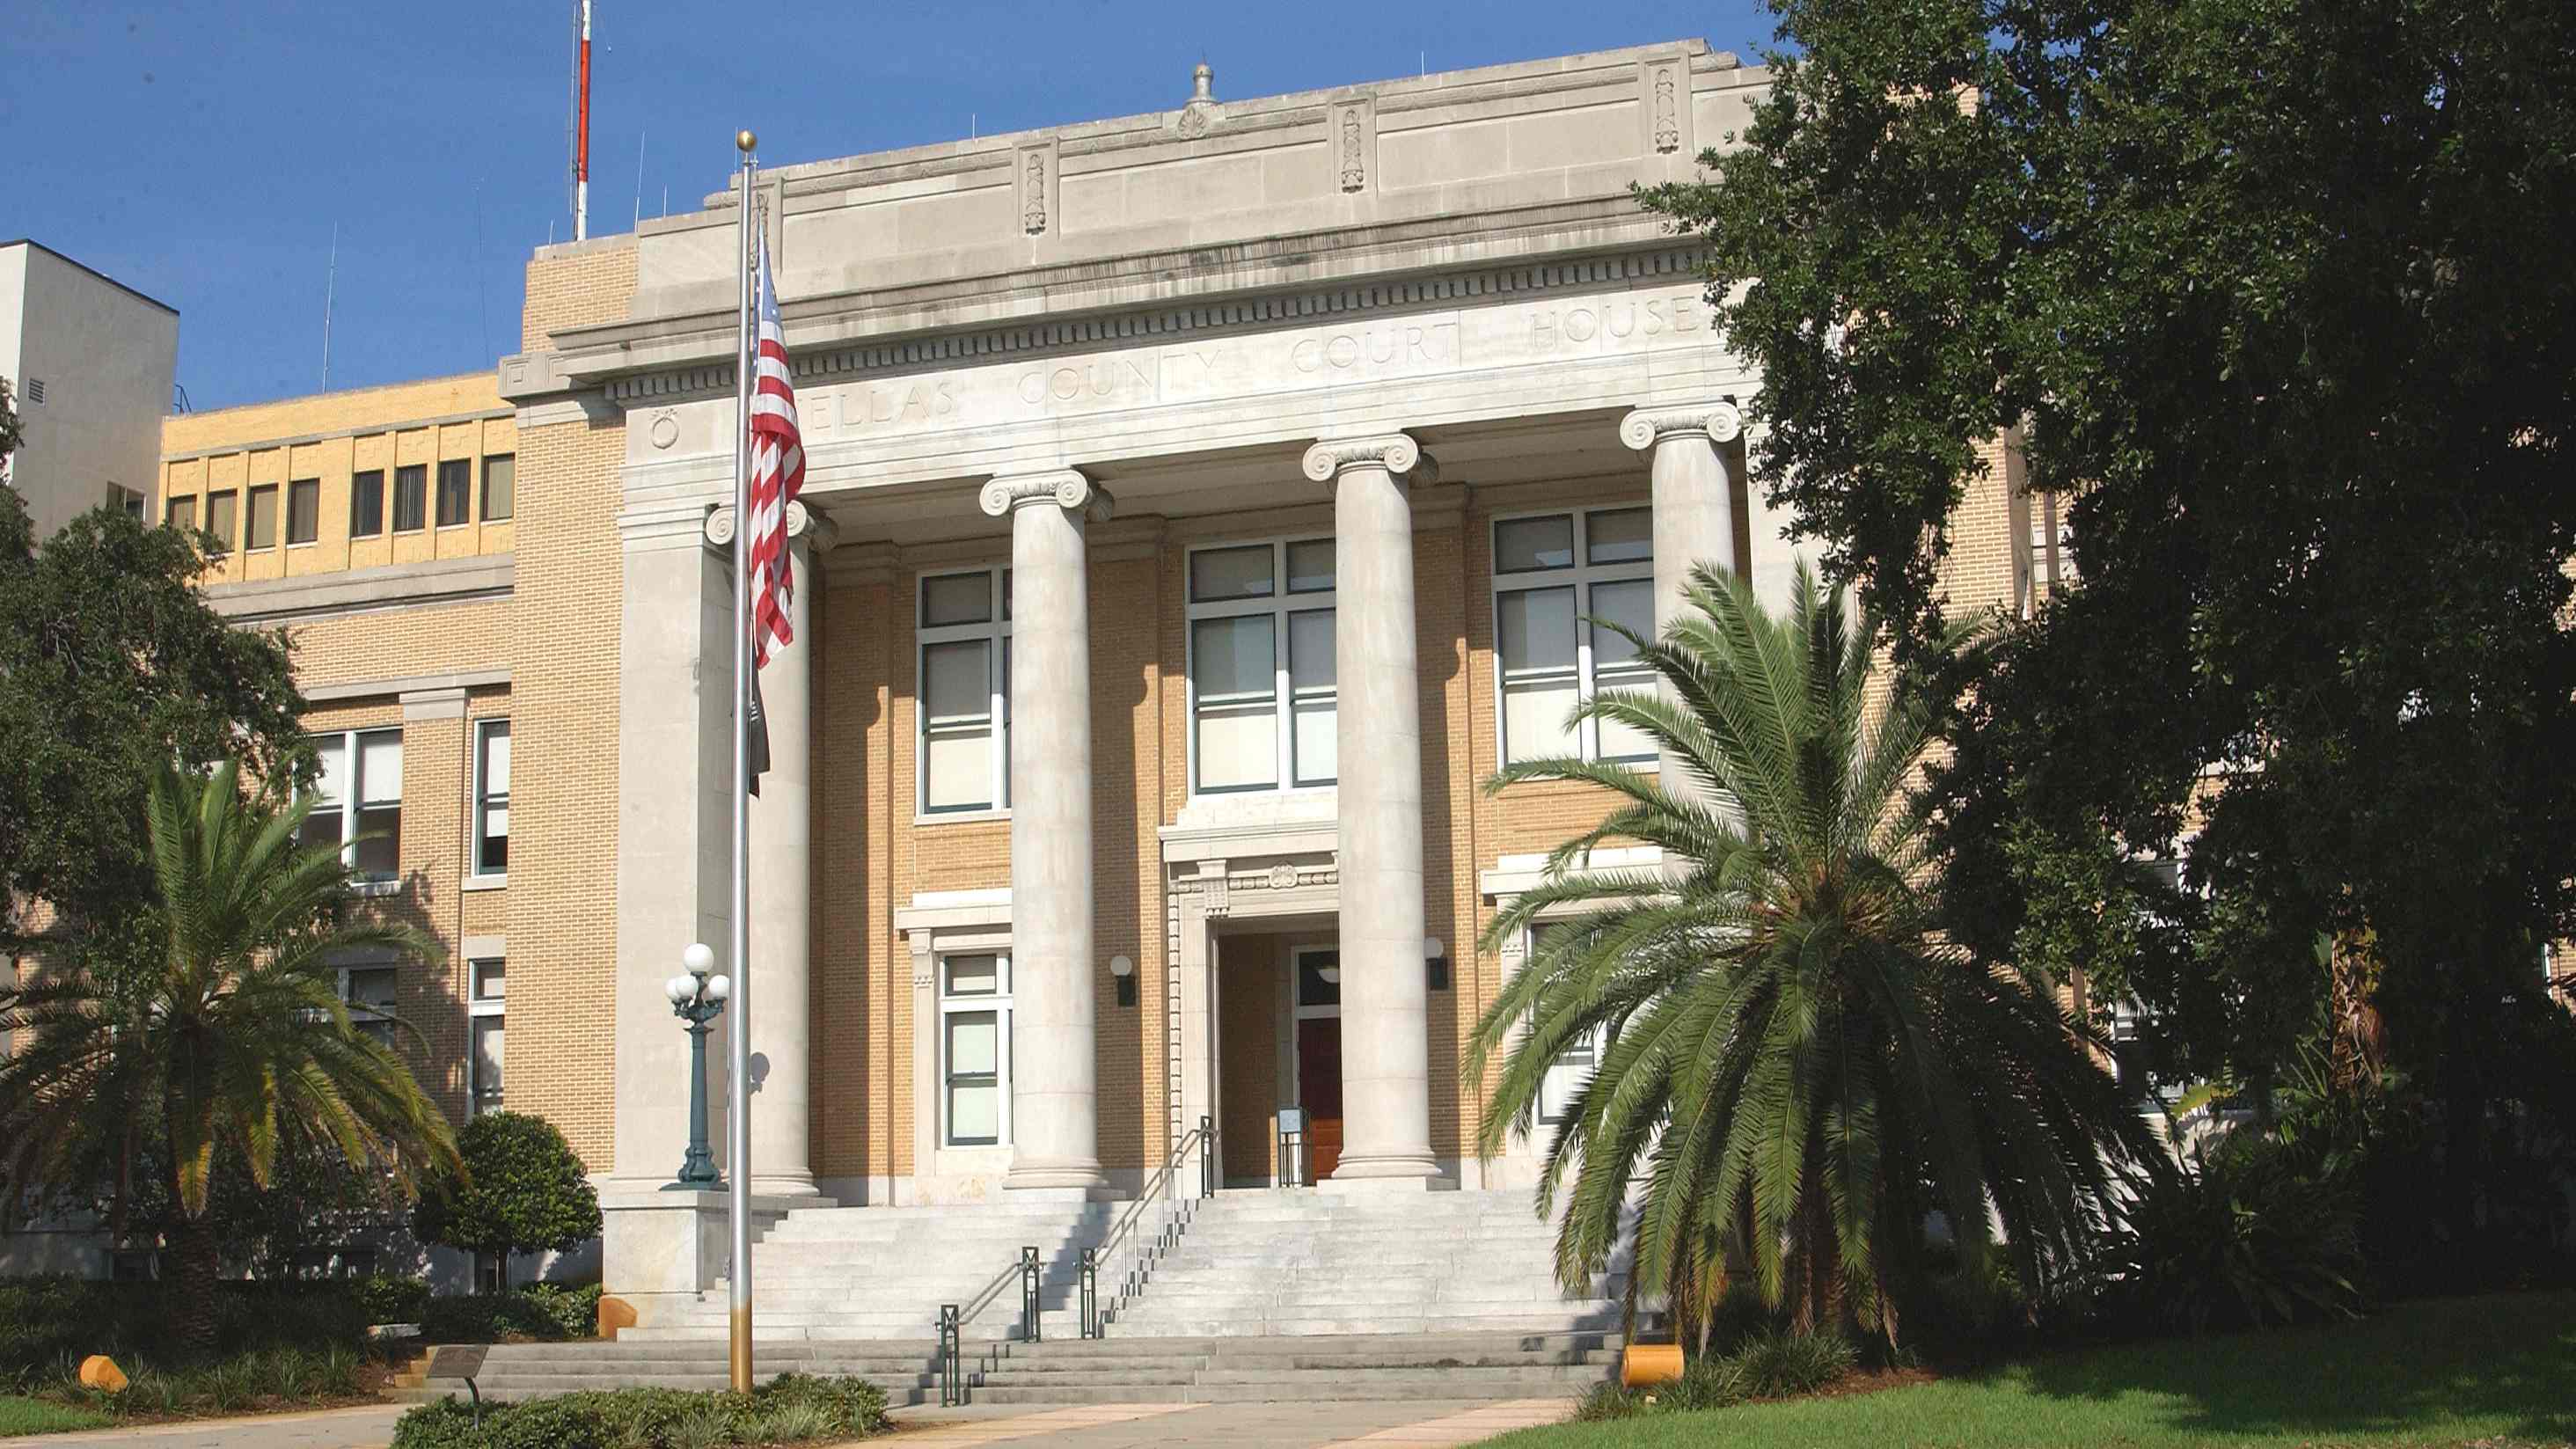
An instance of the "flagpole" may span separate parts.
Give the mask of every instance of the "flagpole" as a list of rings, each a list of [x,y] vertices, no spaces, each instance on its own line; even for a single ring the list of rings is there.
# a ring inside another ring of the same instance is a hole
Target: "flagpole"
[[[727,1143],[731,1264],[729,1283],[731,1388],[746,1394],[753,1388],[752,1286],[749,1196],[749,937],[747,841],[749,785],[749,701],[752,690],[751,616],[748,547],[752,531],[749,491],[749,412],[752,383],[753,211],[756,137],[748,129],[738,132],[737,144],[742,156],[739,185],[737,402],[735,484],[733,659],[733,753],[730,916],[733,976],[728,1027],[729,1086]]]

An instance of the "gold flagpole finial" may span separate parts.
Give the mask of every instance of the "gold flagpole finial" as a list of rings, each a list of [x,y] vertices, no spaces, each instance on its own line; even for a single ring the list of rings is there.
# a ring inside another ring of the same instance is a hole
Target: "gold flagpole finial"
[[[747,154],[753,151],[756,145],[756,136],[750,129],[738,130],[736,140],[737,146],[740,151]]]

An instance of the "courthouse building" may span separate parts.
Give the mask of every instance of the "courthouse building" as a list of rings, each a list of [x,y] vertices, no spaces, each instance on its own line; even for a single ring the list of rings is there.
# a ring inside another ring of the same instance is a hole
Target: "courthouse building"
[[[1776,604],[1797,561],[1786,518],[1746,487],[1741,405],[1761,386],[1713,328],[1695,248],[1637,205],[1632,186],[1681,179],[1746,126],[1765,73],[1693,41],[1249,100],[1219,98],[1204,66],[1175,109],[760,171],[758,192],[795,370],[808,473],[794,534],[796,640],[761,674],[774,760],[750,812],[753,1185],[772,1210],[822,1198],[854,1207],[1131,1195],[1207,1117],[1228,1184],[1273,1182],[1280,1109],[1307,1114],[1312,1174],[1350,1191],[1525,1186],[1536,1150],[1477,1160],[1483,1086],[1462,1076],[1463,1043],[1521,954],[1478,950],[1481,929],[1606,802],[1581,787],[1482,788],[1506,762],[1555,753],[1656,764],[1640,740],[1564,721],[1578,699],[1643,677],[1603,618],[1650,628],[1700,559],[1744,572]],[[685,1150],[688,1042],[664,993],[689,942],[727,943],[737,207],[719,190],[697,211],[535,254],[520,346],[496,374],[173,420],[160,489],[171,517],[242,531],[211,592],[229,613],[288,626],[330,755],[328,831],[399,819],[398,845],[360,864],[452,947],[446,963],[359,975],[351,989],[435,1023],[426,1073],[457,1109],[497,1102],[554,1120],[598,1177],[611,1207],[610,1290],[620,1292],[619,1213],[656,1211]],[[2043,585],[2051,549],[2001,448],[1961,519],[1954,596],[2009,606]],[[1652,867],[1643,848],[1598,863]]]

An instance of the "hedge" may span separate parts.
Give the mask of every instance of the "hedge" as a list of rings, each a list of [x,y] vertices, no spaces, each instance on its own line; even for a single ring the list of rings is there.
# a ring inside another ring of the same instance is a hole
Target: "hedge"
[[[884,1392],[865,1380],[785,1374],[745,1395],[648,1388],[585,1392],[484,1407],[481,1429],[475,1427],[472,1410],[452,1397],[407,1412],[396,1427],[391,1449],[699,1449],[846,1440],[882,1432],[887,1427]]]

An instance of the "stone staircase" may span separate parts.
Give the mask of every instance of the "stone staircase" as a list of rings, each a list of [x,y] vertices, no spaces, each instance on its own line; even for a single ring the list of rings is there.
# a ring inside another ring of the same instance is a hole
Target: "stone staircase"
[[[963,1366],[971,1403],[1045,1405],[1575,1397],[1615,1374],[1618,1335],[1589,1332],[1067,1340],[972,1345]],[[621,1341],[613,1343],[504,1345],[493,1348],[477,1384],[487,1399],[507,1401],[581,1390],[643,1385],[709,1390],[727,1387],[726,1345],[712,1340]],[[938,1403],[935,1341],[844,1342],[784,1340],[759,1344],[755,1365],[763,1379],[786,1371],[865,1378],[885,1390],[893,1407]],[[435,1399],[451,1386],[442,1383],[412,1396]]]
[[[1139,1213],[1136,1230],[1146,1244],[1122,1242],[1104,1257],[1102,1339],[1083,1340],[1077,1295],[1082,1249],[1100,1247],[1127,1205],[1074,1203],[795,1210],[755,1246],[759,1370],[862,1377],[878,1384],[896,1406],[939,1402],[936,1314],[943,1303],[966,1307],[959,1370],[974,1402],[998,1404],[1573,1397],[1613,1374],[1622,1341],[1617,1279],[1606,1276],[1569,1295],[1553,1281],[1553,1226],[1533,1217],[1527,1192],[1421,1192],[1368,1195],[1253,1188]],[[637,1384],[716,1389],[726,1385],[726,1287],[720,1284],[672,1321],[625,1330],[614,1343],[497,1346],[477,1383],[497,1400]],[[1021,1341],[1021,1247],[1040,1248],[1042,1340]]]
[[[1016,1336],[1022,1302],[1016,1266],[1025,1245],[1041,1250],[1043,1310],[1051,1320],[1074,1323],[1080,1252],[1102,1242],[1119,1204],[1004,1203],[986,1205],[798,1209],[787,1214],[753,1248],[756,1319],[760,1341],[899,1342],[934,1340],[940,1305],[955,1303],[967,1310],[962,1336],[970,1341]],[[620,1343],[680,1342],[727,1337],[729,1285],[722,1281],[669,1321],[622,1331]]]
[[[1574,1296],[1558,1288],[1553,1271],[1554,1227],[1534,1217],[1528,1192],[1444,1192],[1368,1195],[1299,1191],[1227,1191],[1202,1204],[1176,1248],[1158,1262],[1140,1294],[1114,1308],[1107,1330],[1110,1338],[1487,1333],[1561,1334],[1620,1330],[1619,1284],[1604,1276]]]

